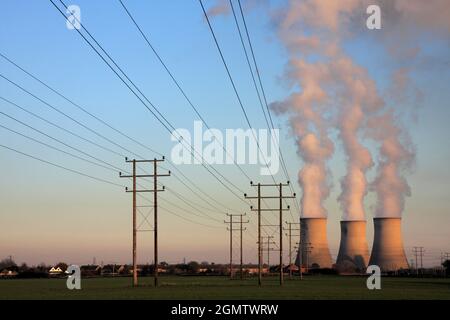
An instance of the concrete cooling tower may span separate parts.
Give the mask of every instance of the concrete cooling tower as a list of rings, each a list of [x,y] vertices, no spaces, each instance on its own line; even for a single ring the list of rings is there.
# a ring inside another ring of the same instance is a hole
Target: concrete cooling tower
[[[300,240],[299,251],[297,257],[296,264],[300,266],[300,260],[302,265],[311,268],[332,268],[332,262],[327,239],[327,218],[300,218]]]
[[[366,221],[340,221],[341,231],[341,237],[339,251],[336,263],[336,268],[339,272],[346,273],[365,273],[369,257],[369,252],[366,237]]]
[[[395,271],[401,269],[405,269],[409,268],[403,246],[401,230],[401,218],[374,218],[374,240],[369,265],[378,265],[382,271]]]

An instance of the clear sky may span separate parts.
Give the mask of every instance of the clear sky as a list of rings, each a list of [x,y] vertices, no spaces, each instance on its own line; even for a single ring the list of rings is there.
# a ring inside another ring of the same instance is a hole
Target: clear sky
[[[3,170],[0,182],[0,258],[12,255],[16,261],[34,264],[45,262],[91,263],[95,256],[98,262],[131,262],[131,196],[121,187],[100,182],[44,164],[0,147],[0,166]],[[0,5],[0,52],[86,109],[118,129],[168,157],[173,144],[169,134],[117,78],[75,31],[67,29],[65,20],[49,1],[5,0]],[[424,33],[413,39],[422,50],[418,62],[413,66],[412,77],[415,87],[420,89],[421,100],[409,105],[399,103],[399,113],[410,134],[417,153],[413,170],[406,175],[412,191],[403,214],[403,232],[407,255],[411,257],[411,246],[425,246],[427,265],[438,263],[440,251],[450,252],[449,178],[450,89],[449,37]],[[148,1],[126,0],[127,6],[199,111],[211,127],[223,130],[227,128],[248,128],[202,14],[198,0]],[[81,21],[172,124],[176,128],[192,129],[196,116],[126,15],[118,1],[96,1],[78,0],[66,4],[78,4],[81,9]],[[191,202],[192,208],[168,190],[160,195],[160,260],[172,262],[186,260],[225,262],[228,258],[228,236],[223,221],[225,208],[206,210],[210,206],[173,177],[160,178],[162,183]],[[76,138],[0,100],[0,110],[83,151],[118,167],[125,173],[131,166],[125,163],[124,156],[133,157],[130,153],[96,136],[0,78],[0,96],[9,100],[57,124],[116,152],[112,153]],[[282,79],[287,61],[287,54],[273,27],[271,10],[283,3],[275,2],[247,11],[247,21],[269,102],[283,99],[291,92]],[[232,16],[222,15],[211,20],[253,128],[266,128]],[[153,158],[158,156],[130,141],[81,112],[0,57],[0,73],[104,136],[138,154]],[[178,168],[204,192],[236,213],[246,212],[251,221],[246,238],[245,261],[256,261],[256,219],[247,206],[227,190],[202,167],[185,165]],[[0,127],[0,143],[51,162],[122,185],[130,185],[116,173],[87,163],[30,141]],[[346,53],[364,67],[382,90],[388,90],[386,78],[395,66],[369,30],[345,41]],[[329,164],[333,179],[333,189],[327,200],[329,240],[332,254],[336,256],[339,243],[339,223],[342,213],[336,199],[340,192],[339,180],[345,173],[344,157],[339,146]],[[302,164],[285,118],[275,117],[275,125],[281,129],[281,147],[296,193],[302,193],[295,178]],[[70,152],[82,155],[0,114],[0,124]],[[217,165],[217,169],[246,193],[255,193],[248,181],[234,165]],[[152,261],[152,233],[142,232],[138,239],[138,260],[143,263]],[[366,198],[368,213],[368,239],[371,244],[374,194]],[[259,177],[259,166],[244,165],[244,169],[254,181],[271,182],[269,177]],[[299,214],[292,203],[286,220],[297,221]],[[268,214],[267,223],[275,223],[277,216]],[[178,175],[166,162],[163,166]],[[266,228],[267,234],[274,234],[274,229]],[[285,179],[281,171],[275,179]],[[205,1],[206,7],[211,7],[213,1]],[[373,168],[367,178],[374,179]],[[213,219],[201,217],[205,212]],[[149,211],[142,207],[144,216]],[[140,199],[144,205],[150,202]]]

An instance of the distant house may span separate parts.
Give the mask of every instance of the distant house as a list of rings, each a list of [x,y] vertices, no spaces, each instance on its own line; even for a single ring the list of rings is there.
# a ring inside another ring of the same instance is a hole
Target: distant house
[[[158,267],[158,273],[167,273],[167,269],[164,267]]]
[[[250,266],[244,266],[243,269],[244,273],[247,273],[251,275],[258,274],[259,270],[258,266],[248,265]],[[262,272],[262,274],[264,274],[268,273],[268,268],[263,266],[261,270]]]
[[[0,277],[4,278],[8,278],[17,276],[18,274],[18,272],[14,270],[11,270],[5,269],[0,272]]]
[[[142,268],[138,266],[136,270],[137,270],[137,273],[138,275],[142,273]],[[129,270],[129,274],[133,275],[131,274],[133,274],[133,269],[132,266]]]
[[[51,275],[55,276],[56,275],[60,275],[64,273],[64,271],[59,267],[52,267],[49,271],[49,275]]]

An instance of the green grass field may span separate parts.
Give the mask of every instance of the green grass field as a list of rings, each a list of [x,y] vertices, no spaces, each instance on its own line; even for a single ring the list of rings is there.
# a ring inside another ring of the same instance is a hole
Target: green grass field
[[[298,279],[290,280],[286,279],[284,287],[279,287],[276,277],[263,278],[263,287],[257,288],[256,279],[236,280],[230,280],[225,277],[218,277],[192,276],[188,277],[176,276],[167,276],[160,279],[161,286],[157,288],[152,286],[152,277],[140,278],[140,286],[136,288],[131,288],[131,278],[101,278],[81,279],[82,290],[67,290],[65,279],[13,279],[0,281],[0,299],[222,299],[226,300],[233,299],[450,299],[450,279],[382,278],[382,290],[367,290],[365,277],[335,276],[322,276],[307,276],[302,282]]]

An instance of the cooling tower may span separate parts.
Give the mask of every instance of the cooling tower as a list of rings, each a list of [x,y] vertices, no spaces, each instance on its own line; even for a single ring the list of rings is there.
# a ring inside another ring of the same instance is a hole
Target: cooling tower
[[[327,218],[300,218],[300,248],[297,257],[296,265],[300,265],[300,254],[301,256],[301,264],[310,268],[331,268],[332,264],[330,252],[328,247],[327,234]]]
[[[403,246],[401,230],[401,218],[374,218],[374,240],[369,265],[378,265],[382,271],[395,271],[401,269],[405,269],[409,268]]]
[[[340,221],[341,231],[341,237],[339,251],[336,263],[336,269],[340,272],[345,272],[356,273],[365,272],[369,258],[369,252],[366,237],[366,221]]]

